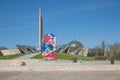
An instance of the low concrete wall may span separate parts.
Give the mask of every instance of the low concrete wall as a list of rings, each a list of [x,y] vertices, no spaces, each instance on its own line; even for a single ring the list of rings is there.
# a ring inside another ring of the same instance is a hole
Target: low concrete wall
[[[6,55],[19,54],[20,54],[20,53],[19,49],[9,49],[7,50],[1,50],[1,53],[5,56]]]

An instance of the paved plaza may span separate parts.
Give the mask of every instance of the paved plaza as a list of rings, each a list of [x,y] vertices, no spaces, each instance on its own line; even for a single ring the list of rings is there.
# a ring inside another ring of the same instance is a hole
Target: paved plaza
[[[42,59],[43,60],[35,59],[26,59],[22,60],[19,61],[24,61],[26,64],[25,66],[13,66],[9,64],[13,61],[15,60],[0,60],[0,71],[87,71],[87,70],[91,71],[89,70],[94,71],[98,70],[96,71],[107,70],[120,70],[120,61],[115,61],[115,64],[113,65],[110,64],[110,61],[82,61],[82,64],[81,61],[76,62],[78,63],[73,63],[72,60],[62,60],[50,61],[46,61]],[[16,60],[18,61],[20,60]]]
[[[16,71],[3,71],[5,72],[0,72],[0,80],[120,80],[120,71],[18,71],[20,72]]]
[[[26,64],[25,66],[11,66],[10,63],[15,60],[0,60],[0,80],[120,80],[120,61],[115,61],[115,64],[113,65],[110,64],[110,61],[82,61],[82,64],[81,61],[79,61],[76,63],[74,63],[70,60],[64,60],[48,61],[36,59],[14,59],[19,61],[23,60]]]

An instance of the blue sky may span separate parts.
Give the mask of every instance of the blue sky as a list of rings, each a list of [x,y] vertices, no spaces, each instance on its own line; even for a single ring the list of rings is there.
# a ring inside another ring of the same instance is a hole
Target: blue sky
[[[72,40],[77,40],[81,42],[84,46],[85,47],[94,47],[100,44],[103,39],[106,43],[111,44],[115,42],[119,42],[120,44],[120,0],[0,0],[0,46],[4,46],[10,48],[14,48],[16,44],[38,46],[38,25],[39,7],[42,7],[43,13],[43,20],[44,34],[47,33],[53,33],[56,35],[57,39],[57,45],[65,44],[71,41]]]

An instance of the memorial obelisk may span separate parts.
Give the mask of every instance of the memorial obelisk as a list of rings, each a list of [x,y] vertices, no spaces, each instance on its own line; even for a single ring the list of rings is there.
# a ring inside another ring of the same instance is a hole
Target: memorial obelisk
[[[42,39],[43,31],[43,27],[42,14],[42,8],[39,8],[39,45],[38,49],[41,54],[42,52]]]

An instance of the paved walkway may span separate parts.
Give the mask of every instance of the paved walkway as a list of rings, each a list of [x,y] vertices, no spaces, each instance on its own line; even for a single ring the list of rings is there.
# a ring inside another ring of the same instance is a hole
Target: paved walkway
[[[14,60],[0,60],[0,71],[89,71],[87,70],[92,71],[98,71],[111,70],[115,70],[120,71],[120,61],[116,61],[114,65],[111,65],[110,62],[106,61],[107,62],[103,61],[83,61],[82,63],[78,62],[79,63],[73,63],[73,62],[69,60],[68,62],[68,60],[64,60],[50,61],[41,60],[33,59],[32,60],[28,59],[29,60],[25,59],[27,60],[21,60],[23,61],[27,64],[24,66],[11,66],[10,63]]]
[[[19,71],[21,72],[15,71],[2,71],[4,72],[0,72],[0,80],[120,80],[120,71],[48,71],[50,72],[46,71],[48,72],[44,71]]]
[[[42,59],[29,59],[32,55],[26,58],[20,58],[12,60],[0,60],[0,80],[48,80],[46,79],[53,80],[120,80],[120,61],[115,61],[115,64],[113,65],[110,64],[110,61],[82,61],[82,64],[81,61],[79,61],[76,63],[74,63],[70,60],[62,60],[50,61],[46,61]],[[23,61],[27,64],[24,66],[11,66],[10,63],[15,60],[22,61]],[[34,55],[36,55],[35,53]]]

